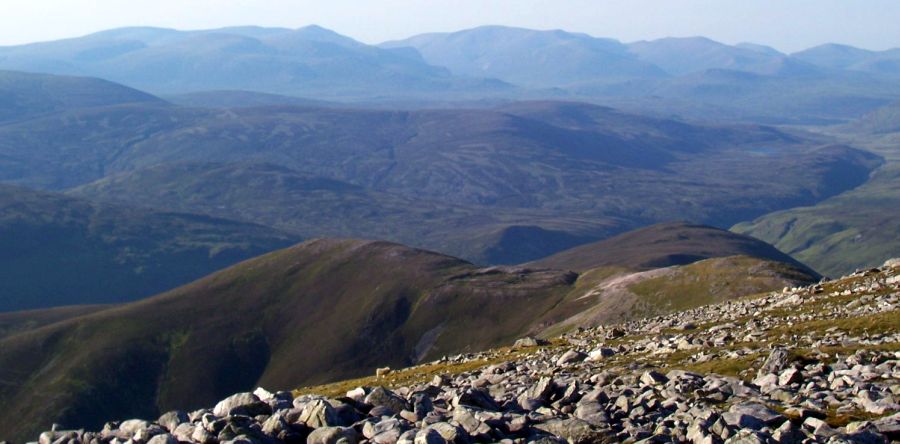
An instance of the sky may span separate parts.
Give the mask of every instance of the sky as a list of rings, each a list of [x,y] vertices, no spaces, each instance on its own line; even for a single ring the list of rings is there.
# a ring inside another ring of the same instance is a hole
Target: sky
[[[618,39],[627,42],[668,37],[704,36],[729,44],[748,42],[765,44],[789,53],[825,43],[841,43],[876,50],[900,47],[900,1],[896,0],[291,0],[0,0],[0,46],[80,36],[105,29],[128,26],[152,26],[182,29],[203,29],[240,25],[276,26],[293,28],[316,24],[367,43],[378,43],[426,32],[447,32],[491,24],[541,29],[559,29]]]

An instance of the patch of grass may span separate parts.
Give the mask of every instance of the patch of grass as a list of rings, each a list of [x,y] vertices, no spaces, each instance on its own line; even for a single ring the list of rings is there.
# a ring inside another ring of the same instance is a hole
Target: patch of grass
[[[832,328],[852,335],[871,334],[882,334],[895,333],[900,330],[900,310],[893,310],[876,314],[842,319],[829,319],[799,322],[789,326],[780,326],[770,329],[767,333],[768,337],[775,338],[784,334],[801,331],[807,333],[823,333]]]
[[[477,370],[495,364],[515,359],[525,354],[535,351],[542,347],[533,347],[514,351],[510,349],[500,349],[495,358],[482,359],[459,363],[431,363],[393,371],[382,377],[370,376],[320,385],[304,387],[293,390],[294,396],[313,394],[334,397],[344,396],[347,392],[358,387],[372,386],[382,386],[390,389],[399,387],[425,383],[440,375],[457,375]]]
[[[629,290],[640,297],[648,307],[655,307],[658,312],[683,310],[768,291],[796,282],[812,282],[813,278],[797,269],[781,263],[770,262],[744,256],[709,259],[677,268],[670,274],[644,280],[629,286]]]
[[[826,412],[825,422],[834,427],[844,427],[853,422],[862,421],[870,421],[891,414],[888,412],[882,415],[867,412],[862,410],[856,410],[848,412],[844,412],[838,413],[834,408],[829,408]]]
[[[716,359],[700,363],[692,363],[681,367],[685,370],[703,374],[716,374],[742,378],[746,377],[746,371],[753,368],[759,360],[765,358],[766,353],[754,353],[736,358]]]

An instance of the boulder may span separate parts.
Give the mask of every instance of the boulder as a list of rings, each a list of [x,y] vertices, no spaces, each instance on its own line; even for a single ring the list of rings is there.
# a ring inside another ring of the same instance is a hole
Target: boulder
[[[409,403],[403,398],[383,387],[376,387],[366,396],[364,402],[367,404],[374,406],[386,407],[396,414],[404,410],[410,410]]]
[[[271,407],[266,403],[261,401],[257,396],[252,393],[238,393],[227,398],[219,402],[213,410],[214,415],[221,417],[236,415],[241,415],[253,417],[259,415],[267,415],[272,413]]]
[[[165,433],[167,434],[160,434],[153,437],[146,441],[147,444],[178,444],[179,442],[177,438],[171,434]]]
[[[307,438],[307,444],[356,444],[358,441],[357,433],[353,428],[341,427],[324,427],[313,430]]]
[[[190,420],[187,414],[183,411],[175,410],[176,411],[171,411],[164,414],[157,420],[158,424],[170,432],[174,432],[175,430],[180,424],[189,422]]]
[[[338,416],[330,403],[324,399],[317,399],[313,401],[305,404],[297,422],[301,422],[312,428],[317,428],[341,425]]]
[[[557,360],[556,365],[563,366],[571,363],[580,362],[584,361],[587,355],[578,351],[574,350],[570,350],[566,352]]]

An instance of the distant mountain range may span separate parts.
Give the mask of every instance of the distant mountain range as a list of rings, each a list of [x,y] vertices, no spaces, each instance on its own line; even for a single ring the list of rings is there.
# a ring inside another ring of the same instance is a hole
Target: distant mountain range
[[[717,119],[807,123],[845,121],[900,98],[900,50],[870,51],[837,45],[825,45],[793,54],[783,54],[771,48],[753,44],[727,45],[704,38],[672,38],[626,44],[615,40],[575,33],[488,26],[451,33],[424,34],[375,46],[364,44],[315,25],[298,29],[241,27],[196,31],[181,31],[157,28],[121,28],[72,39],[0,48],[0,69],[100,77],[157,94],[182,95],[214,90],[247,91],[269,94],[260,100],[243,95],[249,104],[273,100],[278,95],[373,104],[390,103],[421,107],[449,101],[478,103],[483,100],[574,99],[613,103],[628,98],[638,111],[692,112],[691,117],[708,117],[718,108]]]
[[[250,90],[271,93],[328,97],[375,97],[381,95],[426,94],[434,92],[461,94],[471,91],[511,89],[501,82],[476,79],[465,79],[451,75],[446,69],[426,64],[415,51],[383,49],[363,44],[317,26],[296,29],[241,27],[201,31],[180,31],[156,28],[125,28],[106,31],[79,38],[11,47],[0,48],[0,68],[58,74],[100,77],[157,93],[181,93],[210,90]]]
[[[258,384],[283,389],[369,374],[375,367],[411,365],[450,354],[505,345],[524,335],[553,336],[573,329],[649,317],[835,276],[898,256],[900,225],[900,75],[897,51],[874,52],[830,44],[790,55],[754,44],[725,45],[701,37],[626,43],[566,32],[487,27],[370,46],[315,26],[298,30],[248,27],[202,31],[126,28],[69,40],[0,48],[0,75],[0,411],[0,438],[25,438],[56,423],[99,430],[104,420],[155,416],[166,409],[200,407]]]
[[[678,244],[698,233],[711,241],[712,259],[695,262],[700,256],[681,262],[690,265],[657,269],[652,273],[637,273],[625,265],[598,267],[581,273],[527,268],[479,268],[459,259],[389,243],[346,240],[314,240],[245,262],[156,297],[121,306],[0,315],[0,377],[4,382],[0,403],[11,413],[0,418],[0,429],[10,436],[24,436],[49,426],[44,421],[97,429],[109,418],[154,417],[171,408],[191,409],[258,384],[282,389],[368,374],[379,366],[404,366],[453,353],[512,343],[517,337],[634,316],[667,312],[772,289],[816,281],[816,277],[791,264],[744,256],[722,257],[747,250],[731,246],[759,242],[709,227],[670,225],[648,229],[652,238],[661,230],[673,234],[665,240],[647,242],[641,231],[624,238],[635,255],[651,257],[658,245],[667,250],[680,250]],[[580,250],[601,264],[615,263],[614,252],[606,253],[599,244],[594,251]],[[54,393],[49,399],[39,393]]]

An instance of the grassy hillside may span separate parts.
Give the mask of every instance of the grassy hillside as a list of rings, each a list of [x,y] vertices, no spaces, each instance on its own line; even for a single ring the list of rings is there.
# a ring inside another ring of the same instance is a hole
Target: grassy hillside
[[[535,266],[582,271],[600,267],[619,266],[637,270],[642,270],[686,264],[715,257],[738,256],[747,256],[790,264],[811,274],[816,275],[812,270],[768,244],[752,237],[744,236],[713,227],[684,223],[663,223],[625,233],[605,240],[579,246],[530,263]]]
[[[33,191],[0,184],[0,312],[50,306],[132,301],[178,286],[244,259],[291,244],[300,238],[261,226],[198,215],[149,211],[96,203],[51,193]]]
[[[198,407],[259,382],[278,388],[360,375],[379,365],[407,365],[419,358],[439,356],[450,351],[475,350],[514,339],[527,331],[534,315],[550,309],[574,278],[570,273],[484,271],[454,258],[380,242],[344,241],[314,241],[254,259],[158,297],[72,319],[8,337],[0,340],[0,378],[11,383],[0,386],[0,404],[10,413],[0,420],[0,430],[20,432],[48,426],[36,423],[38,418],[99,427],[101,418],[145,416],[161,409]],[[508,311],[511,303],[529,310]],[[53,393],[53,399],[41,398],[43,393]]]
[[[36,329],[51,324],[99,311],[111,307],[108,305],[72,305],[42,309],[28,310],[9,312],[0,312],[0,339],[28,330]]]
[[[733,231],[753,236],[771,243],[783,251],[812,266],[829,276],[836,277],[852,272],[856,269],[876,266],[900,253],[900,186],[900,167],[894,163],[877,171],[871,181],[857,189],[827,200],[817,205],[790,209],[773,213],[748,222],[735,225]]]
[[[596,295],[597,280],[569,272],[515,268],[480,268],[451,257],[384,242],[314,240],[247,261],[193,283],[152,298],[28,329],[0,338],[0,379],[9,383],[0,386],[0,404],[9,414],[0,418],[0,429],[21,437],[58,421],[67,426],[96,428],[109,418],[150,417],[172,408],[190,409],[211,403],[227,394],[257,385],[286,388],[361,376],[380,366],[403,366],[455,352],[472,351],[510,342],[522,335],[595,323],[597,319],[582,320],[571,326],[574,315],[616,301],[606,293]],[[774,275],[769,285],[740,284],[741,272],[721,276],[737,282],[709,297],[679,294],[688,306],[695,301],[736,297],[759,288],[770,289],[814,278],[800,274]],[[749,258],[739,266],[778,269]],[[643,316],[637,310],[629,316]]]
[[[804,285],[816,282],[819,278],[804,266],[746,256],[727,256],[710,258],[684,265],[675,265],[636,272],[619,266],[605,266],[588,270],[580,275],[574,290],[560,306],[569,310],[569,314],[542,332],[544,336],[553,336],[576,327],[587,327],[657,316],[781,288],[787,286]]]
[[[890,108],[863,119],[854,124],[825,129],[831,135],[881,155],[887,162],[876,170],[864,185],[811,206],[805,206],[772,213],[748,222],[735,225],[731,230],[759,238],[828,275],[835,277],[852,272],[856,269],[878,266],[885,260],[900,255],[900,166],[900,132],[892,132],[891,127],[900,127],[900,119],[891,119]]]

